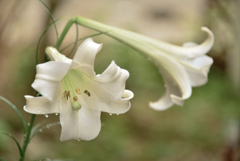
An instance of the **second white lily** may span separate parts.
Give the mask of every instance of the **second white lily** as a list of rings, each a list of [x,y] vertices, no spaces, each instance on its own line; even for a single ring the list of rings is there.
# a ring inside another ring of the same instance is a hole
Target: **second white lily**
[[[206,27],[202,27],[201,29],[208,34],[208,37],[202,44],[198,45],[194,43],[185,43],[183,47],[170,44],[156,40],[140,34],[125,30],[110,26],[88,19],[81,17],[76,17],[76,23],[101,32],[107,35],[116,39],[130,46],[135,49],[141,53],[154,63],[158,68],[160,72],[163,76],[165,82],[166,92],[162,98],[155,102],[151,102],[149,106],[156,110],[164,110],[172,106],[174,103],[178,105],[182,106],[185,100],[191,96],[192,91],[192,87],[200,86],[206,83],[209,69],[213,62],[212,58],[206,55],[213,45],[214,39],[213,33]]]

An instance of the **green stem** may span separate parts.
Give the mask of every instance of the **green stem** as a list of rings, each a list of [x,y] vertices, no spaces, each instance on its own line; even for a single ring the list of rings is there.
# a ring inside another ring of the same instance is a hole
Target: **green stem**
[[[24,142],[22,150],[23,153],[22,156],[21,156],[19,161],[24,161],[25,153],[30,140],[31,132],[31,130],[33,126],[34,120],[36,115],[34,114],[32,114],[29,124],[27,131],[27,132],[24,136]]]
[[[55,46],[56,49],[58,50],[63,40],[71,27],[75,22],[76,24],[77,17],[74,17],[70,19],[65,27],[58,40],[57,41],[56,45]]]
[[[71,18],[75,21],[76,25],[77,24],[88,28],[93,30],[98,31],[116,40],[117,40],[139,52],[144,56],[149,57],[153,57],[155,60],[155,51],[158,50],[162,50],[161,48],[165,49],[166,47],[164,46],[169,46],[169,48],[173,47],[163,42],[158,43],[160,42],[143,35],[129,31],[115,27],[110,26],[100,23],[96,21],[81,17],[78,16],[78,17]]]
[[[82,17],[78,16],[76,17],[74,17],[69,20],[58,40],[55,46],[56,49],[59,49],[60,46],[67,33],[72,25],[75,23],[82,26],[89,28],[109,36],[127,45],[129,45],[130,39],[129,41],[125,40],[125,39],[123,36],[126,31],[125,31],[121,29],[116,28],[108,26],[98,22]],[[128,36],[130,34],[131,36],[132,32],[127,32]],[[134,48],[136,51],[136,48],[135,47],[130,45],[130,47]],[[115,32],[113,31],[117,31],[116,30],[121,32]],[[136,35],[135,33],[134,35]]]

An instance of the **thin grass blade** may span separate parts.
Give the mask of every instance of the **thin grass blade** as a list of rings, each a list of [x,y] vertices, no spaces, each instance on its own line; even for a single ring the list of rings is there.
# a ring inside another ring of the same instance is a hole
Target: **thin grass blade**
[[[49,28],[50,27],[58,21],[61,19],[58,19],[48,25],[44,30],[41,35],[38,41],[36,49],[36,64],[38,64],[38,52],[40,43],[43,37]]]
[[[89,35],[90,36],[86,36],[77,40],[72,43],[71,43],[63,48],[64,49],[59,50],[60,54],[62,52],[69,47],[74,44],[78,42],[79,41],[83,40],[87,38],[98,36],[107,32],[98,32],[100,33]]]
[[[54,24],[55,29],[56,33],[57,39],[59,38],[58,35],[58,31],[56,26],[55,21],[51,12],[47,5],[41,0],[39,0],[48,12],[50,16],[52,21]]]
[[[42,130],[44,130],[44,129],[48,129],[53,126],[60,125],[60,122],[55,122],[56,123],[49,124],[39,129],[38,129],[40,126],[38,126],[38,128],[35,128],[39,130],[35,130],[35,132],[34,133],[32,133],[32,135],[31,135],[31,140],[35,135],[38,134],[39,132],[42,132]],[[37,125],[36,126],[37,126]]]
[[[1,157],[0,156],[0,161],[7,161]]]
[[[17,109],[15,105],[5,98],[1,96],[0,95],[0,99],[7,103],[8,104],[13,108],[20,118],[24,129],[24,134],[26,134],[27,130],[27,128],[26,123],[18,109]]]
[[[23,154],[23,152],[19,143],[11,134],[3,132],[0,132],[0,134],[6,135],[7,136],[13,139],[17,145],[19,150],[20,156],[24,155]]]
[[[68,57],[70,57],[73,52],[75,49],[77,45],[79,33],[78,29],[78,25],[76,24],[75,23],[76,27],[76,40],[73,47],[71,51],[67,56]]]

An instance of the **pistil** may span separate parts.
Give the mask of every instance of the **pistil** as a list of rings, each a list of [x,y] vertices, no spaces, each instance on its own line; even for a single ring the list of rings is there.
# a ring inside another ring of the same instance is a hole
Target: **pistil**
[[[81,94],[80,89],[78,88],[75,89],[73,85],[69,79],[70,79],[69,76],[70,75],[66,75],[64,79],[63,78],[63,83],[65,87],[66,90],[65,90],[63,94],[64,95],[64,99],[65,98],[68,100],[70,100],[72,106],[72,110],[75,111],[79,111],[77,110],[81,109],[82,106],[81,105],[78,101],[78,99],[77,94]]]

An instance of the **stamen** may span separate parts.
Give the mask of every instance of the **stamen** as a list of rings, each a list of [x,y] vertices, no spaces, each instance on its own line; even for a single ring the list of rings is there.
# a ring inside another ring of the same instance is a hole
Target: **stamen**
[[[86,94],[90,97],[90,93],[86,90],[83,92]]]
[[[71,98],[70,91],[68,91],[67,95],[70,99]]]
[[[68,98],[72,97],[70,95],[70,91],[64,91],[63,95],[64,93],[64,98],[67,98],[68,101]]]
[[[78,97],[76,96],[73,97],[74,102],[78,101]]]
[[[80,89],[76,89],[75,91],[79,94],[81,94]]]
[[[72,83],[75,81],[72,81],[70,75],[66,75],[63,80],[63,83],[66,90],[65,90],[63,94],[64,94],[64,98],[65,98],[70,101],[70,102],[72,106],[72,110],[76,112],[81,109],[82,105],[78,102],[78,99],[77,94],[81,94],[80,90],[79,88],[75,88],[76,86]]]

